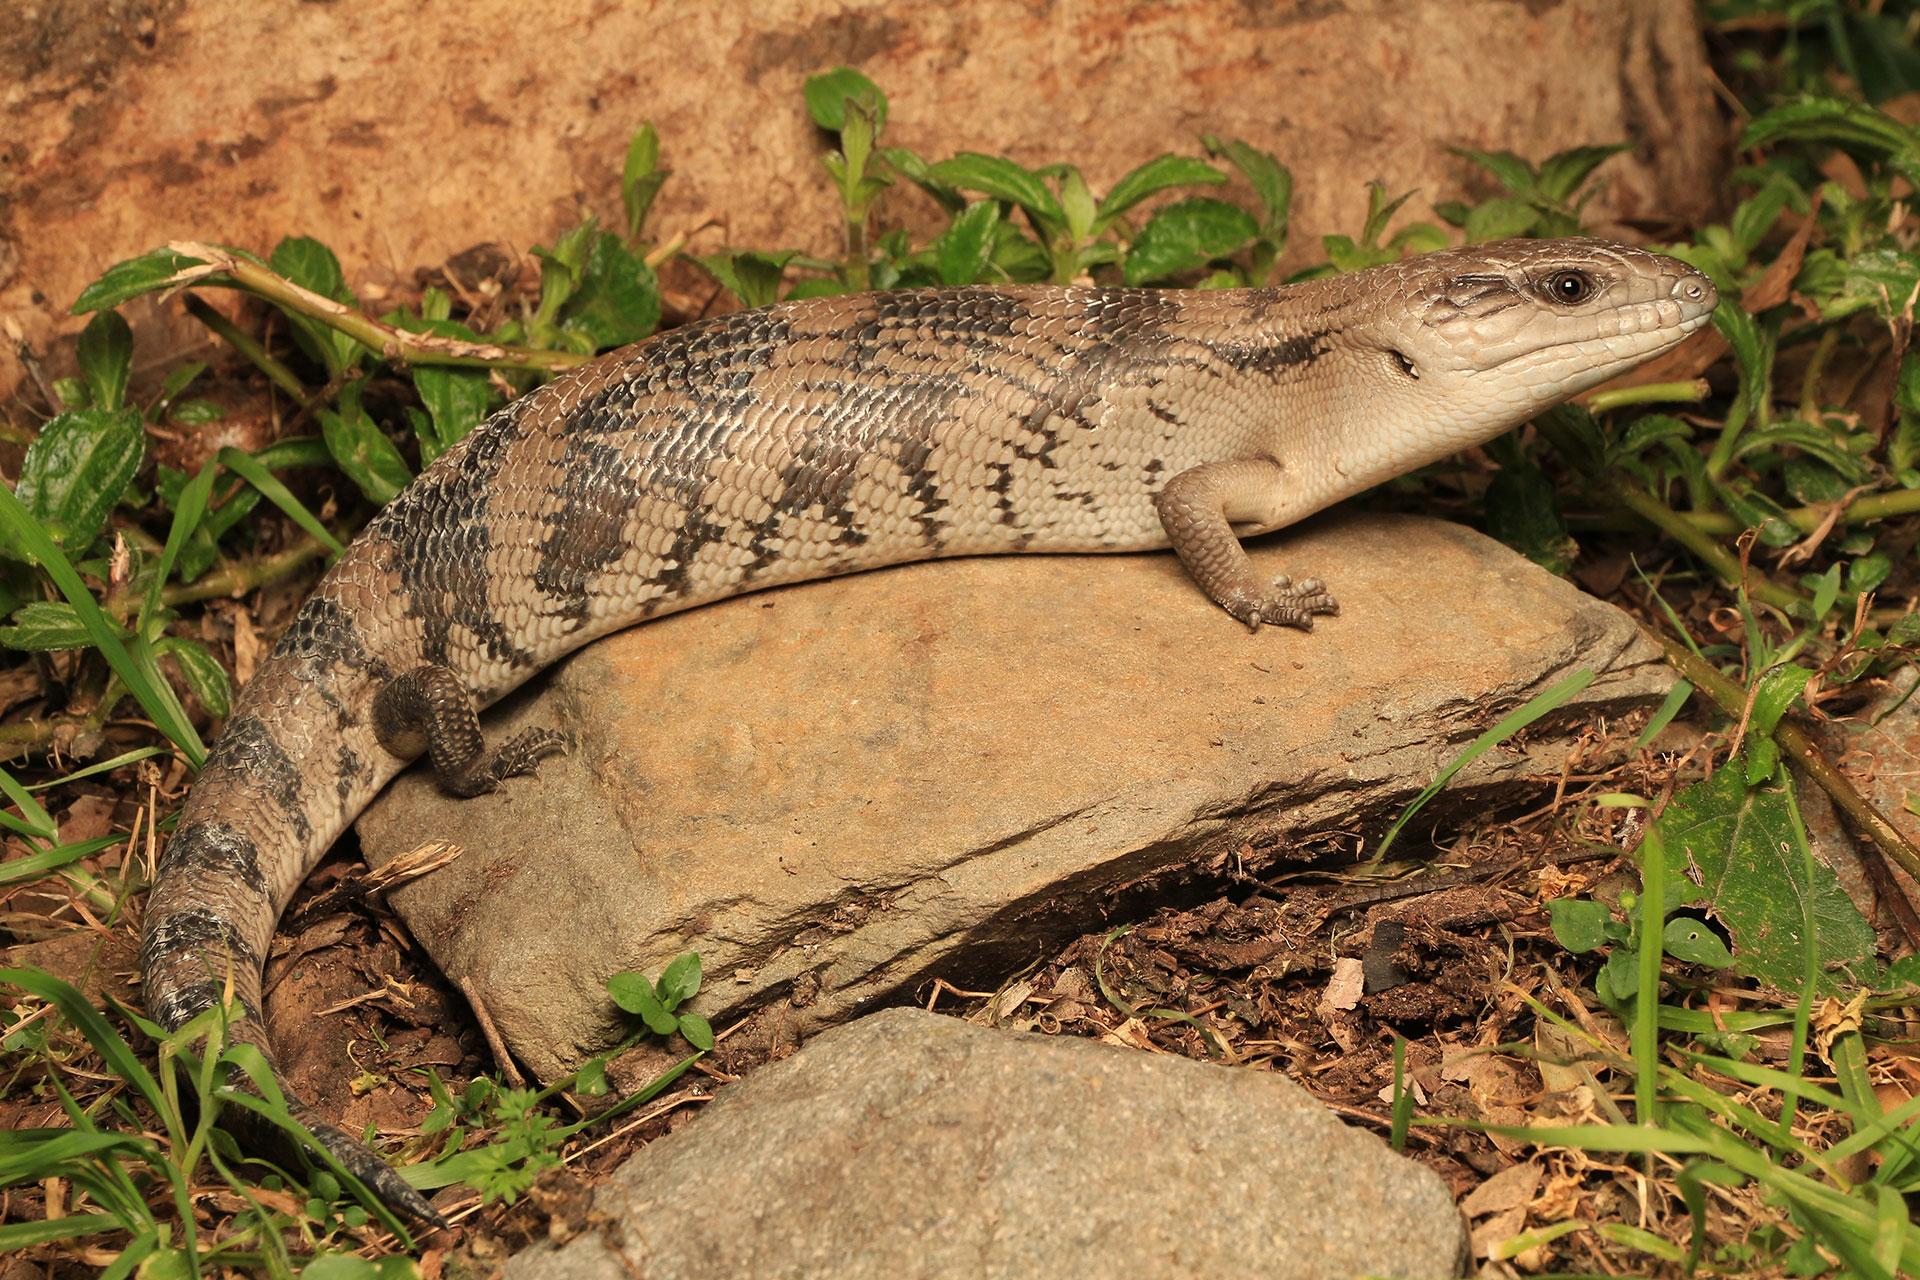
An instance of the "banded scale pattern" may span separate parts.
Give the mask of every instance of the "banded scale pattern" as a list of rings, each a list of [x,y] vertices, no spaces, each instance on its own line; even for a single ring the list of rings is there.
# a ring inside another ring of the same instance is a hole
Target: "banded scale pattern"
[[[921,559],[1015,551],[1127,551],[1174,545],[1206,594],[1243,622],[1303,625],[1335,605],[1317,582],[1257,582],[1235,537],[1284,525],[1396,473],[1483,440],[1677,342],[1711,312],[1712,287],[1682,264],[1623,247],[1571,240],[1482,246],[1285,289],[1205,292],[989,287],[814,299],[693,323],[603,359],[511,403],[450,450],[389,505],[326,575],[241,696],[164,852],[145,918],[143,962],[150,1013],[174,1028],[233,992],[237,1034],[259,1043],[260,966],[279,914],[309,868],[382,785],[423,750],[450,789],[472,795],[527,769],[559,743],[539,733],[487,751],[476,712],[580,644],[643,620],[756,589]],[[307,1120],[325,1144],[391,1202],[428,1219],[432,1212],[382,1161],[316,1117]]]

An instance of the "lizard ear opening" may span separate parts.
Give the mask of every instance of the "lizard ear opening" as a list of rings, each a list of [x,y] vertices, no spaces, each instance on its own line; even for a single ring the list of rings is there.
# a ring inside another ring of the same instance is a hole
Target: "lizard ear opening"
[[[1388,353],[1394,361],[1401,373],[1413,380],[1418,380],[1420,375],[1412,359],[1403,352],[1396,348],[1390,348]]]

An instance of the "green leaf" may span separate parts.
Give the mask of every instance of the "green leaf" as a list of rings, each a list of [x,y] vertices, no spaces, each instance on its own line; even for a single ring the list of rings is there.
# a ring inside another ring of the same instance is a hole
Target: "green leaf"
[[[331,300],[354,306],[358,302],[347,287],[338,259],[328,247],[312,237],[286,237],[277,244],[267,263],[272,270],[302,287]],[[339,377],[357,362],[364,349],[356,340],[303,313],[282,307],[297,340],[308,355],[323,364],[330,376]]]
[[[15,494],[61,549],[79,553],[92,543],[114,507],[129,487],[144,455],[145,438],[141,416],[133,409],[108,410],[96,407],[62,413],[45,425],[23,459]]]
[[[658,993],[665,1007],[671,1011],[696,994],[700,988],[702,980],[702,967],[698,953],[689,952],[681,955],[668,964],[659,981]]]
[[[697,1013],[690,1012],[679,1015],[679,1031],[693,1047],[702,1051],[711,1051],[715,1045],[715,1038],[711,1025],[705,1017]]]
[[[1496,197],[1476,206],[1468,213],[1463,228],[1468,240],[1476,243],[1522,236],[1534,227],[1541,214],[1531,205],[1520,199],[1508,197]]]
[[[637,241],[652,203],[671,171],[659,167],[659,139],[653,125],[646,122],[635,134],[630,142],[623,170],[621,188],[629,241]]]
[[[969,204],[931,246],[937,277],[943,285],[956,286],[977,283],[986,277],[994,246],[1000,208],[996,201],[986,200]]]
[[[1212,198],[1192,197],[1167,206],[1146,223],[1129,247],[1123,271],[1127,285],[1136,285],[1185,272],[1231,254],[1257,235],[1259,228],[1250,214],[1237,206]]]
[[[1714,968],[1726,968],[1732,964],[1733,958],[1724,941],[1703,922],[1688,916],[1681,916],[1669,920],[1663,932],[1663,944],[1665,953],[1686,962]]]
[[[651,268],[610,233],[597,232],[590,240],[579,268],[576,287],[560,313],[561,329],[582,335],[596,351],[625,345],[651,334],[660,319],[661,301],[658,282]]]
[[[1799,697],[1814,672],[1797,666],[1785,665],[1768,670],[1758,681],[1752,699],[1747,731],[1748,752],[1746,778],[1748,785],[1755,785],[1772,774],[1778,759],[1778,749],[1771,736],[1783,715]]]
[[[803,94],[813,120],[821,128],[839,133],[845,126],[847,105],[849,101],[865,109],[872,117],[875,134],[883,129],[888,116],[888,104],[885,94],[865,75],[852,67],[840,66],[828,72],[811,77],[804,83]]]
[[[151,574],[138,619],[140,628],[159,613],[164,583],[185,550],[193,545],[194,535],[201,533],[207,505],[218,470],[217,463],[205,463],[190,482],[182,478],[174,493],[166,499],[174,512],[162,553]],[[208,550],[217,553],[214,543],[217,533],[208,533],[203,540]],[[238,494],[228,500],[227,506],[245,505],[250,508],[251,502],[242,504]]]
[[[1524,196],[1535,194],[1538,184],[1538,176],[1532,165],[1512,152],[1506,151],[1489,152],[1468,148],[1454,147],[1449,149],[1454,154],[1465,158],[1491,173],[1500,184],[1513,194]]]
[[[132,334],[125,321],[115,311],[105,310],[95,315],[82,332],[78,341],[78,362],[88,385],[91,406],[113,411],[122,407],[131,369],[132,351]]]
[[[1218,184],[1226,182],[1226,175],[1215,167],[1195,158],[1171,154],[1165,154],[1143,164],[1122,177],[1098,204],[1097,218],[1104,222],[1131,208],[1144,199],[1160,191],[1177,186]]]
[[[1571,954],[1583,954],[1596,950],[1607,941],[1606,927],[1612,917],[1611,910],[1604,903],[1582,898],[1553,899],[1548,904],[1551,928],[1558,943]]]
[[[1556,575],[1567,574],[1578,551],[1558,508],[1554,488],[1538,465],[1517,449],[1512,457],[1502,457],[1501,466],[1486,494],[1487,530],[1493,537]]]
[[[615,1003],[626,1012],[639,1015],[654,1034],[670,1035],[678,1025],[678,1020],[662,1005],[653,983],[642,974],[634,972],[625,972],[608,979],[607,988]]]
[[[174,287],[184,273],[206,265],[205,261],[167,248],[161,248],[114,265],[83,289],[70,310],[76,314],[116,307],[127,301],[145,294]]]
[[[226,717],[230,709],[232,690],[228,674],[211,653],[198,643],[179,636],[170,636],[162,639],[155,646],[156,653],[173,657],[178,665],[187,686],[199,700],[209,715],[217,719]]]
[[[1539,168],[1537,188],[1540,195],[1557,204],[1565,204],[1598,166],[1613,156],[1632,149],[1630,142],[1613,144],[1580,146],[1551,155]]]
[[[89,642],[89,632],[71,605],[64,602],[36,601],[21,606],[13,615],[9,624],[0,627],[0,646],[23,651],[53,651],[85,647]]]
[[[995,198],[1009,201],[1027,211],[1044,234],[1053,235],[1065,226],[1066,215],[1058,200],[1038,175],[1008,159],[971,152],[964,152],[932,166],[933,178],[956,188],[983,192]]]
[[[1201,141],[1210,154],[1224,156],[1243,174],[1261,201],[1263,212],[1260,231],[1263,236],[1276,242],[1284,242],[1290,215],[1292,177],[1289,169],[1280,163],[1273,154],[1256,148],[1238,139],[1224,140],[1208,134]]]
[[[260,460],[238,449],[229,446],[222,448],[216,456],[218,462],[243,478],[311,536],[328,548],[332,556],[343,554],[344,547],[332,534],[286,487]],[[262,457],[281,446],[277,445],[262,451]]]
[[[334,461],[372,502],[383,505],[391,500],[413,479],[404,457],[360,406],[361,379],[343,385],[337,400],[338,408],[318,411],[323,438]]]
[[[1811,936],[1818,963],[1821,994],[1865,981],[1873,971],[1875,936],[1826,865],[1812,858],[1786,782],[1748,788],[1740,768],[1724,767],[1678,794],[1658,821],[1676,866],[1688,867],[1697,889],[1678,876],[1680,886],[1689,890],[1690,904],[1706,908],[1730,935],[1734,968],[1792,994],[1801,990],[1803,975],[1803,947]]]
[[[1883,112],[1858,101],[1827,97],[1808,97],[1774,107],[1749,122],[1737,146],[1742,150],[1763,147],[1782,141],[1825,143],[1856,153],[1884,158],[1912,182],[1920,169],[1920,135]]]
[[[697,256],[695,260],[736,297],[744,307],[753,308],[777,302],[787,263],[798,253],[794,249],[770,254],[752,251],[729,252]]]
[[[38,561],[80,618],[94,644],[158,728],[180,749],[196,770],[206,757],[204,746],[169,686],[155,679],[124,643],[122,629],[108,619],[67,557],[11,490],[0,484],[0,539],[22,551],[29,560]]]
[[[422,365],[413,369],[413,380],[431,421],[435,442],[434,455],[462,439],[492,411],[501,399],[484,371]],[[423,446],[423,462],[432,461]]]

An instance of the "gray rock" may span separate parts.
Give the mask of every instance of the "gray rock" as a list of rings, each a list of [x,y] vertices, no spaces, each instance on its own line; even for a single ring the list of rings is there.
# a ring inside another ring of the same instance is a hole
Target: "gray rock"
[[[542,1245],[508,1262],[506,1280],[693,1280],[734,1277],[1124,1277],[1262,1276],[1280,1280],[1362,1276],[1435,1278],[1460,1274],[1468,1236],[1441,1180],[1367,1133],[1346,1127],[1285,1077],[1073,1040],[990,1030],[913,1010],[893,1010],[823,1033],[794,1056],[725,1091],[697,1121],[641,1150],[597,1192],[594,1207],[612,1221],[559,1249]]]
[[[463,858],[390,896],[405,921],[446,973],[471,985],[516,1055],[549,1080],[616,1039],[623,1025],[602,984],[624,968],[656,973],[679,951],[698,948],[710,978],[699,1007],[718,1021],[776,999],[791,1002],[799,1031],[846,1018],[939,976],[961,984],[991,979],[1151,892],[1175,883],[1353,851],[1497,717],[1582,665],[1604,674],[1554,720],[1529,731],[1526,750],[1495,749],[1457,777],[1443,799],[1458,808],[1534,796],[1593,717],[1656,701],[1671,677],[1626,617],[1471,530],[1425,519],[1346,515],[1256,546],[1262,571],[1324,576],[1344,608],[1313,631],[1244,630],[1203,599],[1172,556],[1005,557],[920,565],[740,598],[634,629],[591,646],[490,718],[496,738],[529,723],[559,724],[577,747],[487,798],[451,800],[420,770],[401,778],[358,824],[369,859],[378,865],[432,837],[464,846]]]

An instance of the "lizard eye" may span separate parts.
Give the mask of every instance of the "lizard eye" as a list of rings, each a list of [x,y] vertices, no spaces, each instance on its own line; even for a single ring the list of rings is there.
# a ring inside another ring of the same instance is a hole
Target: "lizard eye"
[[[1565,305],[1577,305],[1590,299],[1596,291],[1596,285],[1592,277],[1585,272],[1577,270],[1561,270],[1547,277],[1543,284],[1543,292],[1549,300]]]

